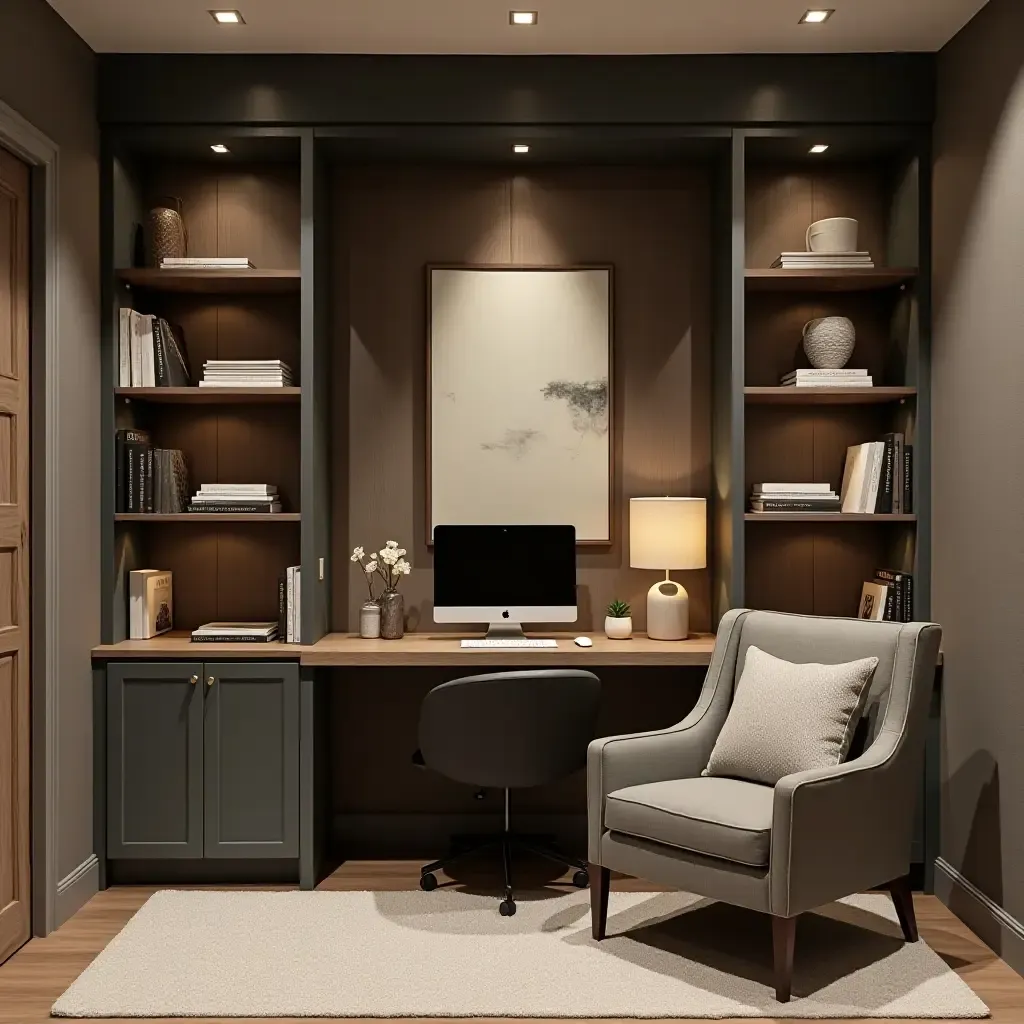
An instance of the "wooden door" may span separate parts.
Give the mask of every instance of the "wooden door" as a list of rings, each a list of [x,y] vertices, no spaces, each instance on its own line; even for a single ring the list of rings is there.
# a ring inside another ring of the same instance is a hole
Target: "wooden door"
[[[202,664],[187,662],[122,663],[109,664],[107,678],[107,858],[201,858],[203,854],[203,721]]]
[[[204,732],[205,752],[205,853],[206,857],[245,858],[291,858],[299,856],[299,686],[298,665],[277,662],[249,663],[206,663],[205,668],[206,703]]]
[[[0,961],[5,959],[30,938],[30,692],[29,655],[29,167],[0,148]]]

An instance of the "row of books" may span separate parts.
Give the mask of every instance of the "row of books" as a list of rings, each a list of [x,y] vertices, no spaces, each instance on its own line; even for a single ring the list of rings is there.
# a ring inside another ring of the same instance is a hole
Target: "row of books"
[[[289,566],[284,575],[279,578],[278,587],[278,596],[279,618],[277,625],[277,633],[284,642],[293,643],[301,643],[301,566]]]
[[[116,431],[115,450],[115,511],[125,513],[183,513],[188,505],[188,470],[184,454],[181,450],[156,448],[151,445],[148,432],[132,428],[121,428]]]
[[[159,264],[160,269],[171,270],[229,270],[255,269],[254,265],[247,257],[162,257]]]
[[[782,252],[772,265],[772,269],[849,269],[858,268],[869,269],[875,266],[868,251],[834,252],[806,252]]]
[[[886,569],[880,569],[875,571],[875,579],[863,583],[858,617],[878,621],[910,622],[914,620],[913,607],[913,576],[908,573]]]
[[[191,382],[191,374],[186,347],[180,329],[173,327],[163,318],[141,313],[123,306],[119,312],[118,363],[118,387],[188,387]]]
[[[840,512],[840,498],[827,483],[760,483],[753,486],[750,501],[750,510],[756,513],[779,512],[811,513]]]
[[[263,484],[238,484],[209,483],[201,485],[199,489],[193,496],[187,510],[192,513],[260,513],[273,514],[282,512],[282,505],[275,485]]]
[[[281,360],[207,360],[204,364],[202,380],[198,383],[200,387],[286,387],[293,386],[294,377],[290,366]]]
[[[841,511],[845,513],[908,514],[913,511],[913,447],[906,444],[904,434],[898,432],[886,434],[882,440],[851,446],[847,450],[841,493]]]
[[[844,369],[796,369],[783,376],[781,380],[782,386],[805,387],[873,387],[873,379],[866,369]]]

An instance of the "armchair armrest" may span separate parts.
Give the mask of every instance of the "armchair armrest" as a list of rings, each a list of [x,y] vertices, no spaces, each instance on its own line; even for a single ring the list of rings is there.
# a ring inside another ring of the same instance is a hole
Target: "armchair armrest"
[[[697,704],[681,722],[667,729],[600,738],[591,742],[588,749],[587,766],[589,860],[600,864],[600,840],[604,830],[604,804],[608,793],[631,785],[697,776],[706,767],[712,748],[727,714],[731,698],[741,620],[746,611],[735,609],[722,618],[711,663]]]

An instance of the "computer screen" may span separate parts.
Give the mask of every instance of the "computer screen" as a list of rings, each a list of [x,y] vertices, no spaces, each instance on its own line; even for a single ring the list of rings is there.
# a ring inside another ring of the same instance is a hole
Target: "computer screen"
[[[437,622],[576,621],[576,569],[575,528],[570,525],[535,526],[437,525],[434,531],[434,617]]]

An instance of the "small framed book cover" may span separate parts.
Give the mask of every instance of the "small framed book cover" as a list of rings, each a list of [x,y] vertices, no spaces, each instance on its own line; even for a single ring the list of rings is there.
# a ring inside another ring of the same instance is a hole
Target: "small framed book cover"
[[[863,582],[858,618],[879,621],[884,621],[889,588],[886,584],[877,582]]]
[[[173,573],[165,570],[134,570],[129,573],[129,634],[131,639],[149,639],[173,629]]]

